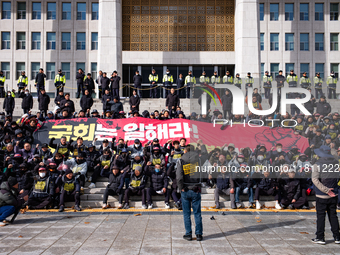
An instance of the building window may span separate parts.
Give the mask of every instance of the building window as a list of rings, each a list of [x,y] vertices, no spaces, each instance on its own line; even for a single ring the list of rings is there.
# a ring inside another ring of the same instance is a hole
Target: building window
[[[260,36],[260,50],[263,51],[264,51],[264,33],[261,33]]]
[[[263,21],[264,19],[264,3],[260,3],[260,7],[259,5],[260,9],[260,21]]]
[[[66,80],[70,80],[70,64],[69,62],[67,63],[61,63],[61,68],[63,73],[64,73]]]
[[[17,32],[17,50],[24,50],[26,45],[26,39],[25,32]]]
[[[62,20],[71,20],[71,3],[62,3]]]
[[[80,33],[77,33],[77,50],[85,50],[86,48],[86,33],[82,32],[78,32]]]
[[[315,51],[324,51],[324,34],[322,33],[316,33],[315,36]]]
[[[278,74],[279,72],[279,64],[277,63],[271,63],[270,66],[270,70],[271,76],[275,78]]]
[[[17,19],[26,19],[26,2],[18,2],[17,5]]]
[[[33,2],[32,5],[32,20],[40,20],[41,18],[41,3],[39,2]]]
[[[86,20],[86,3],[77,3],[77,20]]]
[[[98,33],[96,32],[92,32],[91,37],[91,50],[98,50]]]
[[[56,48],[56,33],[54,32],[47,32],[47,45],[46,49],[49,50],[55,50]]]
[[[309,19],[309,4],[307,3],[300,3],[300,20],[303,21],[308,21]]]
[[[309,34],[307,33],[301,33],[300,36],[300,51],[309,51]]]
[[[40,63],[38,62],[32,62],[31,65],[31,80],[34,80],[36,76],[39,72],[40,67]]]
[[[324,19],[324,4],[322,3],[316,3],[315,6],[315,20],[318,21],[323,21]]]
[[[294,70],[294,63],[286,63],[285,66],[285,76],[287,76],[290,72],[290,70]]]
[[[292,3],[289,3],[285,4],[285,20],[288,21],[293,21],[294,19],[294,4]]]
[[[69,32],[62,32],[62,50],[71,50],[71,33]]]
[[[339,64],[337,63],[331,63],[331,72],[332,70],[335,74],[335,78],[336,76],[338,79],[339,75]]]
[[[300,77],[302,77],[302,75],[305,71],[306,72],[308,77],[309,77],[309,63],[301,63],[300,66]]]
[[[316,63],[315,66],[315,71],[316,73],[320,73],[320,77],[323,78],[324,78],[324,64],[322,63]]]
[[[261,77],[265,76],[264,75],[264,69],[265,63],[261,63]]]
[[[81,70],[85,71],[85,63],[83,62],[77,62],[76,65],[76,71],[77,73],[79,69],[83,69]]]
[[[271,33],[270,36],[270,50],[273,51],[278,51],[279,49],[279,34],[277,33]]]
[[[97,3],[92,3],[92,20],[98,20],[99,16],[99,4]]]
[[[8,62],[1,62],[1,70],[3,71],[3,75],[7,78],[5,79],[10,79],[10,63]]]
[[[91,63],[91,75],[94,80],[98,79],[97,78],[97,64],[98,63],[95,62]]]
[[[294,51],[294,34],[292,33],[286,33],[285,36],[285,51]]]
[[[336,33],[331,33],[330,36],[330,50],[333,51],[338,51],[338,35],[340,34]]]
[[[47,2],[47,20],[56,20],[56,3],[49,2],[48,4]]]
[[[2,2],[2,19],[11,19],[11,2]]]
[[[279,17],[279,4],[270,4],[270,20],[273,21],[277,21]]]
[[[17,62],[16,65],[16,79],[19,79],[20,75],[21,77],[21,72],[25,71],[25,63],[23,62]]]
[[[32,50],[40,50],[41,48],[41,33],[39,32],[32,32]]]
[[[47,63],[46,64],[46,80],[54,79],[55,75],[55,63],[53,62],[49,62]]]
[[[339,4],[337,3],[330,3],[330,19],[331,21],[335,21],[338,20],[339,12]]]
[[[1,41],[2,39],[1,45],[1,49],[10,49],[10,32],[2,32],[1,35]]]

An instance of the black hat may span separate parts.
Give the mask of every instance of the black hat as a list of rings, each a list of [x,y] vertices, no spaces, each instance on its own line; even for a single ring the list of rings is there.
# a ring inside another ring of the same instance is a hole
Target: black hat
[[[44,143],[40,146],[43,148],[49,147],[48,146],[48,144],[46,143]]]
[[[323,94],[320,98],[326,99],[326,98]]]
[[[290,72],[294,72],[293,68],[292,70],[291,68]]]
[[[159,142],[159,139],[158,138],[154,138],[153,141],[154,142]]]
[[[317,74],[316,72],[316,75],[320,75],[319,71]]]
[[[284,72],[281,70],[279,70],[279,72]]]
[[[104,138],[103,143],[109,143],[109,142],[106,138],[105,140]]]
[[[73,170],[68,169],[65,171],[65,175],[67,175],[74,172],[71,171]]]
[[[15,131],[15,135],[17,135],[23,132],[22,131],[21,129],[16,129]]]
[[[331,71],[331,74],[334,74],[334,71]]]
[[[81,112],[85,113],[85,111],[84,110],[80,110],[79,113]]]
[[[78,155],[78,157],[82,157],[85,158],[86,157],[86,153],[84,152],[80,152]]]
[[[140,140],[139,139],[135,139],[134,142],[135,143],[140,143]]]
[[[91,76],[91,73],[87,73],[87,76]]]
[[[113,165],[112,167],[112,171],[114,169],[118,169],[119,171],[119,167],[117,165]]]
[[[252,73],[248,72],[247,74],[250,75]]]
[[[99,113],[98,112],[95,108],[91,113],[91,114],[95,113]]]
[[[19,165],[19,168],[27,168],[27,164],[25,163],[23,163]]]
[[[62,70],[60,69],[58,69],[58,72],[62,72]]]
[[[18,183],[17,179],[14,177],[10,176],[7,181],[9,186],[12,187]]]

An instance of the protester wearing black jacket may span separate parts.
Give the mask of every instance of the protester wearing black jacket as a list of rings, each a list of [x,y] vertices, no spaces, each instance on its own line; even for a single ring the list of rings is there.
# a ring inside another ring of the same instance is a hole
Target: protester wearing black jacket
[[[93,91],[95,88],[95,84],[93,78],[91,77],[91,73],[89,73],[88,72],[87,77],[84,81],[83,91],[82,92],[84,96],[85,94],[85,90],[88,90],[90,95],[92,95]]]
[[[41,111],[41,116],[42,116],[46,117],[49,103],[50,103],[50,98],[46,93],[44,89],[43,90],[42,88],[41,93],[38,97],[39,107],[40,113]]]
[[[130,110],[135,111],[139,111],[140,99],[141,98],[137,95],[137,91],[135,90],[133,90],[133,95],[130,97],[129,102],[130,106]]]
[[[105,72],[104,71],[103,76],[101,79],[102,91],[103,95],[105,92],[105,90],[109,90],[110,83],[110,79],[107,77],[107,73]]]
[[[229,90],[226,90],[225,95],[222,96],[222,100],[223,110],[224,118],[226,119],[228,113],[228,119],[231,119],[233,115],[232,114],[232,105],[233,99],[232,95],[231,95]]]
[[[103,203],[102,208],[105,209],[107,208],[107,204],[108,196],[112,196],[117,195],[119,196],[119,204],[118,209],[121,209],[122,207],[124,192],[122,189],[124,183],[124,179],[121,177],[123,176],[120,172],[118,166],[114,165],[111,172],[105,171],[104,167],[101,172],[101,176],[109,178],[108,183],[103,196]]]
[[[74,103],[71,99],[70,101],[70,97],[69,93],[66,93],[65,95],[65,99],[61,101],[60,106],[61,111],[63,111],[65,108],[68,112],[69,116],[73,114],[75,111]]]
[[[8,91],[5,97],[3,104],[3,109],[5,109],[7,115],[8,115],[12,116],[15,106],[15,101],[13,97],[12,96],[11,91]]]
[[[45,89],[45,81],[46,75],[44,73],[42,68],[40,68],[38,73],[35,78],[35,84],[37,91],[38,94],[40,94],[40,91],[43,89]]]
[[[113,98],[108,89],[107,88],[104,92],[103,97],[102,95],[103,111],[103,115],[106,111],[111,109],[111,106],[107,103],[113,100]]]
[[[142,93],[140,89],[141,89],[142,80],[142,76],[140,75],[138,69],[135,73],[134,78],[133,76],[134,88],[137,89],[139,97],[142,98]]]
[[[80,67],[76,76],[77,84],[77,96],[75,97],[79,98],[80,97],[80,93],[83,92],[83,88],[84,84],[85,75],[82,69]]]
[[[327,116],[331,111],[331,107],[329,103],[324,99],[327,98],[323,95],[324,96],[321,96],[319,101],[320,102],[316,103],[316,113],[319,113],[320,115]]]
[[[118,77],[117,71],[114,71],[112,74],[110,81],[111,81],[111,92],[113,97],[117,96],[119,99],[119,83],[121,78],[120,77],[119,75]]]
[[[26,88],[25,93],[22,99],[22,108],[24,112],[24,114],[28,113],[33,107],[33,98],[31,94],[29,94],[29,92]]]
[[[177,94],[179,98],[184,98],[184,89],[183,89],[185,81],[183,78],[183,76],[184,75],[180,74],[178,79],[176,80],[177,90]]]
[[[172,93],[169,93],[166,99],[166,106],[169,111],[173,110],[177,110],[176,109],[180,104],[180,100],[177,94],[175,94],[175,92],[174,88],[171,88],[170,92]]]
[[[91,108],[93,104],[93,99],[91,95],[88,90],[85,90],[85,95],[83,95],[80,101],[80,105],[83,111],[86,112],[87,112],[87,110],[91,109]]]

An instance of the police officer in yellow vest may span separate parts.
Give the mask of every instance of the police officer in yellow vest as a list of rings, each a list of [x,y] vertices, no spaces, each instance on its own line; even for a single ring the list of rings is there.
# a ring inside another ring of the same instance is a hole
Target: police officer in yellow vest
[[[167,98],[167,94],[168,95],[173,83],[173,77],[171,73],[170,75],[170,70],[168,69],[167,68],[166,73],[163,77],[163,84],[165,88],[165,98]]]
[[[245,80],[246,95],[247,97],[248,89],[248,88],[252,88],[254,83],[254,81],[253,76],[252,78],[250,71],[249,73],[248,71],[247,76]]]
[[[64,89],[66,81],[65,75],[63,74],[61,68],[60,70],[59,68],[58,73],[55,77],[54,82],[54,84],[56,88],[56,95],[57,97],[60,91],[64,91]]]
[[[335,74],[333,70],[330,75],[327,79],[328,93],[328,99],[332,99],[332,96],[335,100],[336,98],[336,91],[337,77],[336,79]]]
[[[310,88],[311,84],[311,82],[308,76],[307,77],[307,72],[304,72],[303,75],[304,76],[300,78],[300,86],[305,89],[306,89]]]
[[[193,87],[196,83],[196,81],[195,77],[193,77],[191,69],[188,73],[188,74],[185,79],[185,86],[187,87],[186,92],[186,98],[191,98],[192,94],[190,90],[192,86]]]
[[[270,91],[272,87],[272,83],[273,79],[271,75],[270,76],[268,71],[266,71],[264,76],[263,77],[263,85],[265,92],[265,98],[268,99],[269,99],[270,93]]]
[[[156,70],[154,69],[153,69],[151,74],[149,75],[150,89],[150,98],[157,98],[157,88],[156,88],[158,80],[158,74],[156,74]]]
[[[323,82],[322,78],[320,77],[320,73],[316,73],[316,76],[314,78],[315,94],[316,99],[319,99],[319,93],[321,97],[323,94],[322,88]]]
[[[226,71],[226,75],[224,76],[223,77],[223,84],[225,84],[232,85],[233,83],[233,77],[231,76],[229,71]]]
[[[295,87],[293,88],[297,87],[298,78],[296,74],[295,75],[293,68],[291,71],[290,69],[290,74],[288,75],[287,76],[286,80],[290,88]],[[290,98],[294,98],[294,97],[293,93],[289,93],[288,97]]]
[[[5,96],[5,91],[4,87],[6,78],[3,74],[3,71],[0,71],[0,98],[4,98]]]
[[[238,72],[235,76],[234,83],[234,85],[240,89],[241,89],[242,82],[242,78],[241,80],[240,76]]]
[[[214,87],[215,85],[220,83],[220,78],[217,73],[217,71],[214,71],[214,75],[212,77],[211,75],[210,81],[211,79],[211,83]]]
[[[200,84],[204,84],[205,83],[209,84],[210,80],[209,77],[206,76],[206,72],[204,70],[201,76],[200,77],[200,81],[199,79],[200,83]]]
[[[28,79],[26,75],[25,76],[25,71],[22,71],[17,83],[18,89],[18,95],[19,97],[21,93],[24,93],[24,91],[28,84]]]

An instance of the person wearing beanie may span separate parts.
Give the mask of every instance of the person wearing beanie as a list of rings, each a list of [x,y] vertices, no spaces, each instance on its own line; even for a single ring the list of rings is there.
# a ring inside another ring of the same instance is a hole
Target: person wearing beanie
[[[103,198],[103,202],[102,209],[104,209],[108,208],[107,202],[108,198],[108,196],[113,196],[118,195],[119,197],[119,202],[118,209],[122,209],[124,190],[122,189],[124,184],[124,178],[122,178],[123,174],[121,174],[118,166],[113,164],[112,171],[108,172],[103,168],[101,172],[101,176],[103,177],[107,177],[109,182],[105,190]]]
[[[70,169],[67,169],[62,177],[61,174],[56,181],[56,186],[61,187],[60,190],[60,195],[59,212],[63,212],[65,207],[65,202],[68,202],[75,201],[75,204],[74,209],[78,211],[81,211],[80,204],[80,185],[78,179]]]
[[[84,152],[79,152],[75,159],[73,158],[65,161],[64,164],[66,164],[72,171],[75,176],[76,180],[77,179],[79,178],[79,182],[81,187],[81,193],[82,191],[83,193],[85,184],[87,171],[87,163],[85,157],[86,157],[86,153]]]
[[[8,217],[11,215],[16,213],[21,208],[25,201],[27,201],[28,197],[27,195],[23,197],[18,197],[19,193],[18,189],[19,185],[18,180],[14,177],[9,177],[7,181],[1,183],[0,188],[0,227],[4,226],[7,224],[3,222]]]

